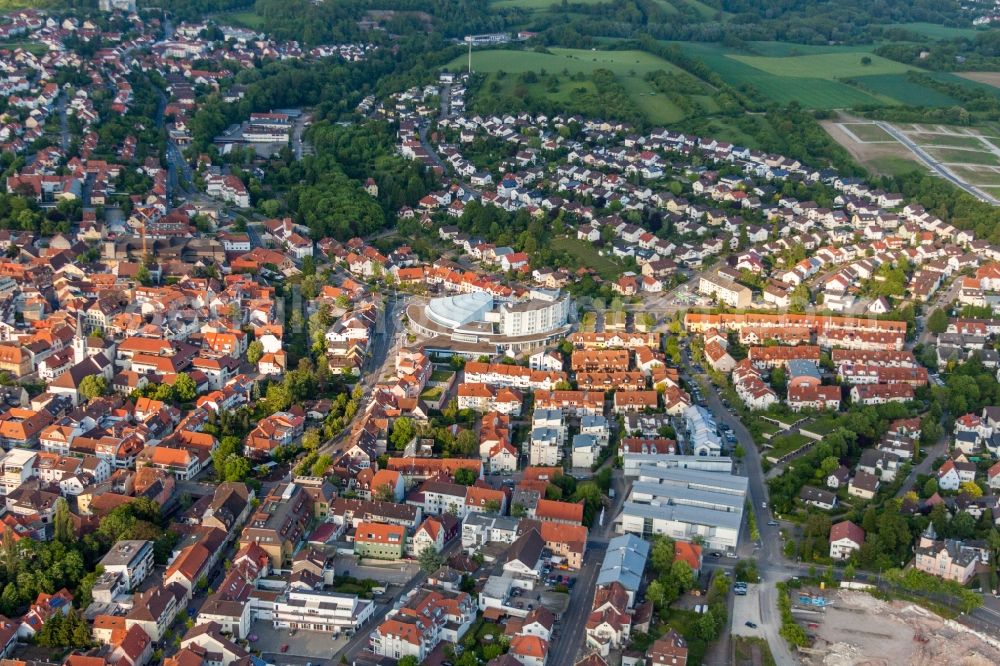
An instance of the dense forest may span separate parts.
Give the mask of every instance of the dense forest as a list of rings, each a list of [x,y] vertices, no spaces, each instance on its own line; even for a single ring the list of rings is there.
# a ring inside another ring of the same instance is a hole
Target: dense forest
[[[937,71],[962,71],[995,70],[1000,69],[1000,30],[986,30],[977,34],[972,38],[960,38],[936,41],[929,43],[925,40],[915,42],[902,40],[881,45],[876,50],[877,54],[887,58]]]
[[[253,4],[253,0],[137,0],[138,8],[158,8],[166,11],[177,20],[185,20],[190,21],[200,19],[207,14],[248,8]],[[91,3],[96,6],[96,2]]]
[[[844,2],[793,0],[777,3],[766,0],[727,0],[705,3],[718,11],[705,13],[691,4],[683,2],[664,3],[653,0],[626,0],[622,2],[571,2],[554,3],[549,14],[533,14],[521,9],[500,9],[499,13],[512,24],[527,22],[532,30],[543,32],[548,43],[585,47],[583,43],[571,44],[571,40],[584,41],[593,37],[631,38],[640,30],[658,39],[719,42],[760,41],[782,41],[811,44],[844,43],[869,43],[877,39],[896,38],[908,34],[891,27],[892,23],[925,22],[945,25],[968,26],[972,18],[955,2],[888,0],[874,3],[852,0]]]

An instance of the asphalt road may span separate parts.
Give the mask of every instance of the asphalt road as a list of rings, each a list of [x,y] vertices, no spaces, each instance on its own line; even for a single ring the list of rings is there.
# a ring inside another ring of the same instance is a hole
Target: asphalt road
[[[407,297],[403,295],[387,301],[387,308],[384,315],[381,329],[377,328],[373,341],[372,353],[365,361],[362,368],[362,379],[360,383],[363,394],[355,419],[364,413],[371,399],[372,392],[375,385],[393,363],[397,352],[403,341],[403,329],[398,326],[401,314],[407,302]],[[329,440],[319,449],[318,453],[330,455],[335,461],[342,454],[344,446],[349,440],[354,421],[352,419],[339,434]]]
[[[576,583],[572,589],[568,610],[560,617],[561,632],[555,638],[548,657],[548,663],[552,666],[569,666],[575,663],[577,656],[583,645],[587,619],[592,606],[596,581],[605,553],[607,545],[606,541],[589,541],[583,565],[576,575]]]

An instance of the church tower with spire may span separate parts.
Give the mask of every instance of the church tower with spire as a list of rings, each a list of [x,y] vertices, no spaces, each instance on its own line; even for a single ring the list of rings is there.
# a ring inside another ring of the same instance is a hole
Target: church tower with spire
[[[928,548],[934,545],[937,540],[937,537],[933,522],[929,522],[927,527],[920,537],[920,540],[918,544],[918,548]]]
[[[77,365],[87,358],[87,337],[84,331],[81,312],[77,312],[77,320],[75,334],[73,340],[74,362]]]

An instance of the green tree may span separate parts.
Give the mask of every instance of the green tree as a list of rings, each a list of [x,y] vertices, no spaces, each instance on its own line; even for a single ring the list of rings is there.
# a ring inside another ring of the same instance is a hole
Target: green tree
[[[928,498],[934,495],[938,490],[938,483],[937,478],[931,477],[923,484],[922,491],[923,497]]]
[[[247,348],[247,361],[253,365],[257,365],[264,352],[263,344],[259,340],[255,340],[249,344]]]
[[[674,542],[666,537],[658,537],[654,543],[650,555],[650,561],[654,571],[661,575],[667,574],[670,570],[674,560],[675,555]]]
[[[96,374],[85,377],[81,382],[79,388],[80,395],[88,401],[106,395],[108,388],[108,383],[106,377]]]
[[[980,486],[973,481],[965,481],[960,484],[959,490],[959,494],[963,494],[973,498],[978,498],[983,496],[983,492]]]
[[[321,441],[318,429],[314,428],[309,428],[303,435],[301,443],[304,450],[310,452],[317,450]]]
[[[653,603],[654,609],[659,609],[663,607],[664,597],[664,588],[662,583],[658,580],[654,580],[647,586],[646,599],[652,603]]]
[[[945,332],[948,326],[948,318],[946,312],[940,308],[936,308],[929,316],[927,320],[927,329],[931,332],[938,335]]]
[[[680,560],[676,560],[672,563],[670,572],[672,577],[678,584],[683,591],[691,589],[695,583],[695,578],[694,573],[690,566],[686,561]]]
[[[403,451],[408,443],[416,436],[416,429],[411,418],[406,417],[401,417],[393,422],[391,435],[389,439],[396,451]]]
[[[70,544],[74,542],[75,538],[71,516],[67,501],[61,497],[57,500],[55,514],[53,520],[54,538],[58,541],[64,544]]]
[[[197,396],[197,386],[193,379],[186,373],[182,373],[177,374],[173,387],[173,393],[175,398],[178,402],[187,403],[193,402]]]
[[[454,482],[461,485],[470,486],[476,482],[476,474],[471,469],[463,467],[457,470],[454,475]]]
[[[398,662],[398,666],[419,666],[419,660],[415,657],[411,655],[408,655],[401,658]]]
[[[319,477],[325,476],[328,468],[332,462],[331,456],[325,454],[319,456],[315,463],[312,465],[311,470],[312,476]]]
[[[440,568],[444,562],[444,558],[431,546],[427,546],[418,554],[418,561],[422,570],[428,573],[432,573]]]

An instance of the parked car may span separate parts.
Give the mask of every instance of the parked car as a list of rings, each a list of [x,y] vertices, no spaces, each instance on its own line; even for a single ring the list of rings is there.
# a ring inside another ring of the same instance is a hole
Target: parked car
[[[710,555],[711,557],[718,558],[722,556],[722,554],[721,553],[717,551],[714,551],[710,553]]]
[[[773,520],[769,520],[767,523],[768,526],[778,526],[779,524],[777,521]]]
[[[749,620],[745,622],[745,626],[755,629],[758,625],[757,624]]]

